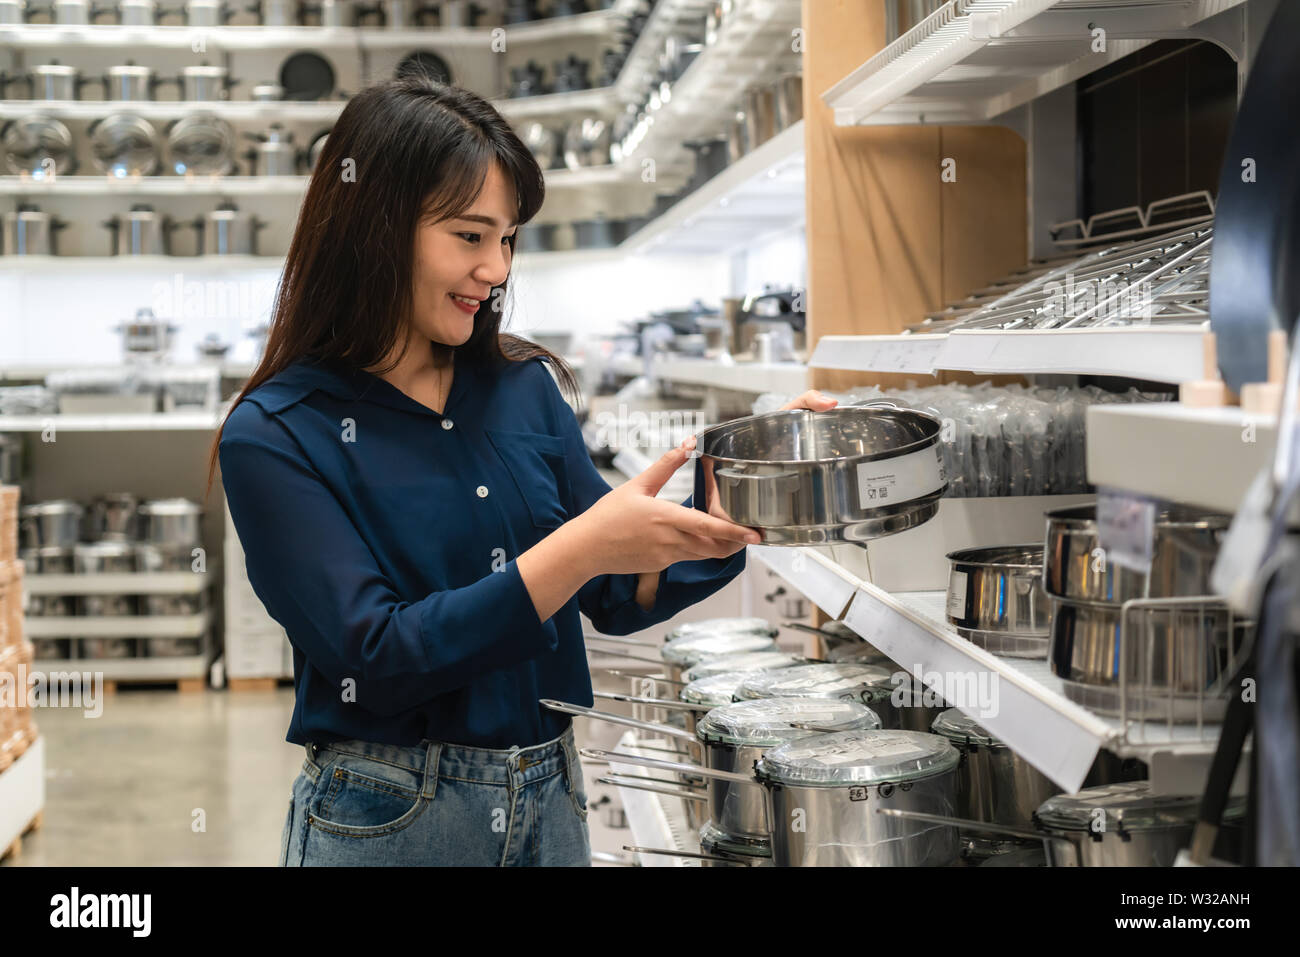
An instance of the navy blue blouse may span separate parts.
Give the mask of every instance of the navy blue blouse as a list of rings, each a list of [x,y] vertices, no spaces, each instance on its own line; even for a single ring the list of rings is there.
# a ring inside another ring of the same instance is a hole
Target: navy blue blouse
[[[626,634],[655,625],[717,591],[745,567],[745,549],[728,558],[679,562],[661,572],[654,608],[646,612],[635,601],[637,575],[596,576],[548,620],[541,622],[516,567],[516,557],[611,490],[591,462],[574,414],[542,361],[476,364],[458,353],[445,415],[440,415],[375,375],[329,362],[300,360],[252,391],[227,419],[219,449],[223,485],[252,586],[272,617],[284,627],[294,648],[296,703],[286,740],[298,744],[350,739],[411,746],[427,739],[494,749],[532,746],[560,735],[571,719],[539,706],[541,697],[592,704],[579,609],[601,633]]]

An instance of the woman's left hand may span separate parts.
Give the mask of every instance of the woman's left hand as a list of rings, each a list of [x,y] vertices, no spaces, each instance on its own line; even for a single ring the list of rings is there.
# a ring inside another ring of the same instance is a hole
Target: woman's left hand
[[[837,399],[827,397],[816,389],[808,391],[780,408],[783,410],[806,409],[814,411],[825,411],[835,407],[838,403]]]

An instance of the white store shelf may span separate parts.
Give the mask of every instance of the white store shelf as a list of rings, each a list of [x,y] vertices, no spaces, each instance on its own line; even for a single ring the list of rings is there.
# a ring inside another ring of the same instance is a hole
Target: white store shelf
[[[493,105],[511,122],[542,117],[549,118],[570,115],[611,114],[615,112],[619,103],[616,87],[610,86],[581,90],[493,100]]]
[[[189,638],[202,637],[207,631],[213,617],[209,609],[194,614],[186,615],[25,616],[23,620],[24,632],[27,638]]]
[[[1055,374],[1112,375],[1170,383],[1178,383],[1203,378],[1203,340],[1206,329],[1200,324],[1041,330],[959,330],[944,334],[865,336],[822,336],[809,363],[811,367],[870,371],[927,374],[943,370],[995,374]]]
[[[688,826],[683,800],[673,796],[619,786],[618,790],[632,836],[631,843],[637,846],[668,850],[698,852],[698,839]],[[635,732],[629,730],[621,737],[615,750],[623,753],[653,758],[664,758],[661,750],[642,750],[639,745],[661,748],[671,745],[666,739],[639,739]],[[650,867],[699,866],[698,860],[655,854],[638,854],[640,865]],[[654,777],[654,773],[639,765],[622,764],[612,761],[608,766],[611,773],[632,777]]]
[[[45,737],[39,736],[16,761],[0,774],[0,852],[5,851],[14,840],[22,835],[34,818],[45,807]]]
[[[651,365],[651,375],[657,378],[682,383],[755,394],[770,392],[798,395],[808,389],[808,367],[798,362],[771,363],[737,362],[726,364],[710,359],[667,356],[657,356]]]
[[[681,21],[704,17],[712,3],[708,0],[658,0],[627,56],[615,85],[619,98],[628,102],[636,102],[653,81],[657,73],[658,61],[665,39]],[[636,11],[632,6],[626,5],[622,11],[626,16]]]
[[[821,96],[834,111],[836,125],[985,122],[1035,98],[1070,83],[1163,38],[1211,37],[1231,47],[1240,45],[1240,30],[1222,22],[1200,27],[1204,20],[1237,6],[1243,0],[977,0],[952,0],[862,64]],[[1104,29],[1103,45],[1095,44],[1094,25]]]
[[[0,114],[7,119],[19,119],[36,115],[50,115],[61,119],[80,120],[93,120],[117,113],[128,113],[152,120],[164,120],[199,113],[211,113],[231,122],[262,120],[268,122],[306,122],[333,123],[346,105],[344,101],[218,101],[204,102],[182,101],[106,101],[0,100]]]
[[[1091,483],[1228,513],[1235,512],[1258,472],[1272,462],[1276,439],[1276,417],[1244,413],[1239,407],[1193,408],[1177,403],[1145,403],[1133,405],[1097,406],[1087,410],[1086,429],[1088,478]]]
[[[221,412],[184,412],[137,414],[64,414],[0,416],[0,432],[41,432],[52,427],[59,433],[122,431],[214,431],[225,412]]]
[[[28,594],[80,595],[122,594],[137,595],[164,595],[201,593],[214,580],[211,572],[172,571],[167,572],[112,573],[108,574],[25,574],[24,589]]]
[[[210,657],[206,653],[194,656],[94,659],[64,659],[50,660],[38,659],[31,667],[32,674],[74,673],[89,672],[102,676],[105,681],[135,681],[174,680],[206,677]]]

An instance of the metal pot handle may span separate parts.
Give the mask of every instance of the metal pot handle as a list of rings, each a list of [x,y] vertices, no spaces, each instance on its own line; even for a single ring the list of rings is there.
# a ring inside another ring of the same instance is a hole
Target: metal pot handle
[[[668,710],[687,711],[702,713],[712,710],[713,706],[668,699],[662,699],[624,694],[615,692],[593,691],[595,697],[627,703],[650,705]]]
[[[608,751],[601,749],[579,749],[580,756],[616,763],[623,763],[643,766],[695,776],[727,781],[733,783],[755,785],[759,784],[758,780],[752,775],[707,768],[684,763],[644,757],[616,751]]]
[[[747,863],[730,859],[707,855],[701,853],[651,848],[629,845],[624,845],[623,849],[630,852],[652,854],[710,861],[732,866],[746,867],[755,866]]]
[[[672,726],[651,722],[643,721],[618,714],[602,712],[574,704],[548,699],[540,699],[539,703],[548,709],[574,715],[596,719],[679,738],[698,743],[696,736],[692,733]]]
[[[928,823],[953,826],[965,829],[1000,834],[1032,840],[1048,840],[1051,836],[1035,829],[1022,828],[936,814],[892,808],[877,808],[875,813]]]
[[[707,802],[709,797],[701,792],[678,786],[666,785],[647,780],[641,780],[625,775],[605,775],[596,779],[596,783],[611,786],[641,790],[692,801]]]

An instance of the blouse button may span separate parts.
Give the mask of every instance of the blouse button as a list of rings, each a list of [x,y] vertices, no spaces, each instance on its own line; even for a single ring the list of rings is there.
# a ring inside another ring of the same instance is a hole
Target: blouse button
[[[476,493],[478,497],[483,498],[487,497],[489,493],[487,487],[481,485],[477,488]]]
[[[447,418],[444,418],[441,423],[442,428],[445,430],[449,430],[453,428],[453,421]]]

